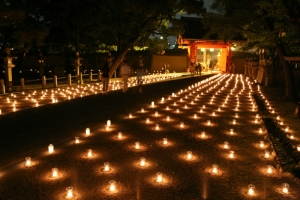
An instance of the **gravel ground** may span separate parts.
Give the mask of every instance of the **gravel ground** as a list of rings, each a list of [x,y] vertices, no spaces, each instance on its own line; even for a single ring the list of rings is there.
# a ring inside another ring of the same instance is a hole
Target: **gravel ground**
[[[0,173],[0,200],[66,199],[66,188],[70,186],[74,188],[74,199],[86,199],[159,200],[235,199],[300,199],[300,182],[290,174],[281,172],[276,167],[273,152],[270,159],[263,158],[265,150],[273,151],[268,141],[266,132],[259,133],[259,128],[263,128],[262,121],[255,122],[255,115],[273,117],[272,114],[252,111],[251,98],[247,95],[251,88],[244,82],[245,90],[241,93],[243,85],[239,76],[213,76],[214,82],[204,82],[199,86],[193,85],[212,76],[187,78],[145,85],[143,94],[133,94],[132,89],[124,94],[120,91],[111,92],[108,96],[94,95],[50,105],[20,111],[0,116],[0,158],[1,162]],[[299,120],[290,113],[291,103],[284,102],[285,109],[281,111],[283,103],[275,91],[262,87],[262,92],[285,122],[295,134],[295,143],[299,142]],[[25,167],[23,159],[28,156],[32,156],[32,167]],[[282,191],[282,183],[289,183],[289,193],[285,195]],[[111,180],[116,180],[116,190],[111,192],[108,185]],[[50,171],[55,167],[59,168],[58,178],[53,178]],[[248,195],[248,184],[255,185],[254,195]],[[48,144],[54,144],[55,150],[52,155],[47,152]],[[217,164],[219,168],[218,174],[212,174],[212,164]],[[161,183],[156,182],[157,171],[164,175]],[[102,169],[105,162],[109,162],[111,169],[107,172]],[[139,164],[141,156],[146,158],[146,164],[143,168]],[[266,174],[268,164],[273,166],[273,174]],[[110,130],[106,130],[106,120],[111,120],[112,124]],[[87,149],[93,149],[93,157],[87,157]],[[92,131],[90,136],[84,135],[87,127]],[[239,94],[239,111],[235,110],[237,103],[237,94]],[[225,141],[229,142],[229,148],[224,150],[223,145]],[[187,151],[192,151],[192,159],[187,159]],[[80,136],[80,143],[76,145],[73,139]],[[163,138],[168,138],[168,145],[162,145]],[[139,142],[141,146],[139,150],[135,149],[135,142]],[[118,140],[117,133],[123,132],[123,138]],[[265,146],[260,149],[259,142],[264,140]],[[229,151],[234,151],[234,158],[229,158]],[[257,94],[257,86],[252,86],[253,91]],[[221,107],[228,94],[227,104]],[[211,125],[207,126],[207,120],[211,120]],[[202,131],[207,135],[202,139]],[[183,127],[179,127],[181,122],[185,123]],[[171,121],[165,120],[168,115]],[[146,117],[151,121],[146,123]],[[230,129],[235,133],[230,135]],[[156,124],[160,126],[156,131]],[[150,106],[153,100],[154,107]],[[140,112],[143,107],[145,112]],[[128,117],[132,112],[132,118]],[[163,96],[165,101],[161,102]],[[235,118],[237,112],[239,117]],[[178,93],[182,88],[183,92]]]

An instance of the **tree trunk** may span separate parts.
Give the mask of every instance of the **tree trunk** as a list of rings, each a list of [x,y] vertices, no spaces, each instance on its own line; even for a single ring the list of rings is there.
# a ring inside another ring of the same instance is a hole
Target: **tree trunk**
[[[285,98],[289,99],[295,102],[297,102],[297,98],[295,90],[293,74],[292,70],[288,62],[284,59],[285,54],[284,50],[282,46],[283,45],[278,42],[276,44],[276,50],[280,59],[281,63],[283,67],[285,82]]]
[[[113,74],[119,65],[122,61],[126,54],[129,50],[135,43],[138,39],[139,36],[137,36],[133,38],[125,45],[124,46],[120,51],[118,55],[114,61],[110,69],[109,76],[111,78]]]

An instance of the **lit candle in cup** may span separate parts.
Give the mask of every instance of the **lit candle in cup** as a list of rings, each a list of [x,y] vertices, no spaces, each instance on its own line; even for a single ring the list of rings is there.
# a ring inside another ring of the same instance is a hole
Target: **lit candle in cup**
[[[135,149],[140,149],[140,145],[139,142],[135,142]]]
[[[51,143],[48,147],[48,151],[50,154],[54,152],[54,147]]]
[[[268,159],[269,157],[270,159],[270,155],[269,151],[265,151],[265,153],[264,157]]]
[[[109,168],[110,163],[109,162],[105,162],[104,164],[104,168],[103,171],[107,171],[106,172],[110,170],[110,166]]]
[[[93,156],[92,151],[92,149],[88,149],[87,152],[88,152],[87,155],[88,157],[92,157]]]
[[[112,180],[110,181],[109,182],[110,185],[109,189],[112,193],[113,192],[116,190],[116,185],[115,187],[116,181]]]
[[[107,126],[111,126],[111,120],[107,120]]]
[[[267,172],[268,174],[272,174],[273,172],[273,167],[270,165],[268,165],[267,168]]]
[[[158,116],[158,112],[156,110],[155,114],[156,118]]]
[[[144,113],[144,108],[141,108],[141,112]]]
[[[167,121],[170,121],[170,117],[168,115],[167,117]]]
[[[253,194],[254,196],[254,190],[255,186],[251,184],[249,184],[248,187],[248,195],[252,196]]]
[[[223,145],[224,150],[225,149],[228,149],[229,148],[229,144],[226,140]]]
[[[132,116],[132,113],[129,113],[129,117],[131,120]]]
[[[184,122],[180,122],[180,127],[183,128],[184,126]]]
[[[163,144],[166,145],[168,144],[168,139],[167,138],[163,138]]]
[[[145,159],[146,158],[142,157],[140,159],[140,166],[143,167],[145,166]]]
[[[58,177],[58,168],[52,168],[52,177],[54,178]]]
[[[122,139],[122,132],[118,132],[118,139]]]
[[[207,125],[210,126],[211,124],[210,120],[207,120]]]
[[[187,158],[188,160],[192,159],[193,155],[192,157],[192,151],[187,151]]]
[[[300,144],[298,144],[297,147],[297,151],[300,151]]]
[[[260,141],[259,147],[262,148],[264,148],[264,141]]]
[[[234,118],[233,120],[233,125],[237,124],[236,123],[236,120]]]
[[[234,151],[230,151],[229,157],[232,158],[234,158]]]
[[[68,199],[72,199],[73,197],[73,187],[68,187],[66,188],[67,192],[66,198]]]
[[[90,134],[90,129],[88,128],[86,128],[86,136],[89,136]]]
[[[197,119],[197,114],[194,114],[194,119]]]
[[[79,142],[79,137],[75,137],[75,143],[78,144]]]
[[[146,118],[146,123],[149,123],[150,122],[149,118]]]
[[[151,106],[153,109],[154,105],[154,102],[152,101]]]
[[[166,106],[166,110],[169,110],[169,106]]]
[[[161,183],[162,181],[162,173],[158,172],[157,175],[156,182]]]
[[[206,134],[203,130],[201,133],[201,138],[206,138]]]
[[[234,130],[232,129],[230,129],[230,135],[234,135]]]
[[[213,174],[217,174],[218,172],[218,165],[214,164],[212,166],[212,172]]]
[[[289,190],[288,191],[289,187],[289,184],[285,183],[283,183],[282,191],[284,194],[288,194]]]
[[[30,167],[31,165],[31,157],[26,157],[25,160],[25,165],[26,167]]]
[[[159,130],[159,124],[156,124],[156,125],[155,129],[158,130]]]

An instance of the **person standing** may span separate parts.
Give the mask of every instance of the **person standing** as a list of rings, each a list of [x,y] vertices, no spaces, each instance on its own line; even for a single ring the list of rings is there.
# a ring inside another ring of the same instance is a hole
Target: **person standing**
[[[137,81],[139,93],[142,93],[143,77],[145,73],[143,67],[139,67],[137,70]]]
[[[103,90],[103,94],[106,95],[107,95],[108,88],[109,82],[109,66],[107,62],[105,62],[103,67],[101,71],[102,71],[102,78]]]
[[[127,60],[123,60],[123,63],[120,68],[120,76],[122,77],[123,85],[123,93],[125,93],[128,89],[128,79],[131,72],[131,68],[128,64]]]

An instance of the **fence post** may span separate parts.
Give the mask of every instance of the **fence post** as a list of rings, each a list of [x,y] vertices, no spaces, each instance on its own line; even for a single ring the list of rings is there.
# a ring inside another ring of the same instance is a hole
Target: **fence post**
[[[80,72],[79,77],[79,83],[82,84],[83,84],[83,77],[82,72]]]
[[[46,87],[46,77],[44,76],[42,76],[42,89],[45,89]]]
[[[53,77],[53,83],[55,88],[57,88],[58,84],[57,83],[57,76],[55,74]]]
[[[20,78],[21,90],[21,91],[25,91],[25,87],[24,78]]]
[[[91,83],[92,79],[92,71],[90,71],[89,74],[89,80]]]
[[[72,83],[71,76],[71,74],[68,74],[67,76],[68,82],[69,87]]]
[[[0,79],[0,84],[1,88],[0,89],[1,89],[1,93],[4,94],[6,93],[5,88],[4,79]]]

